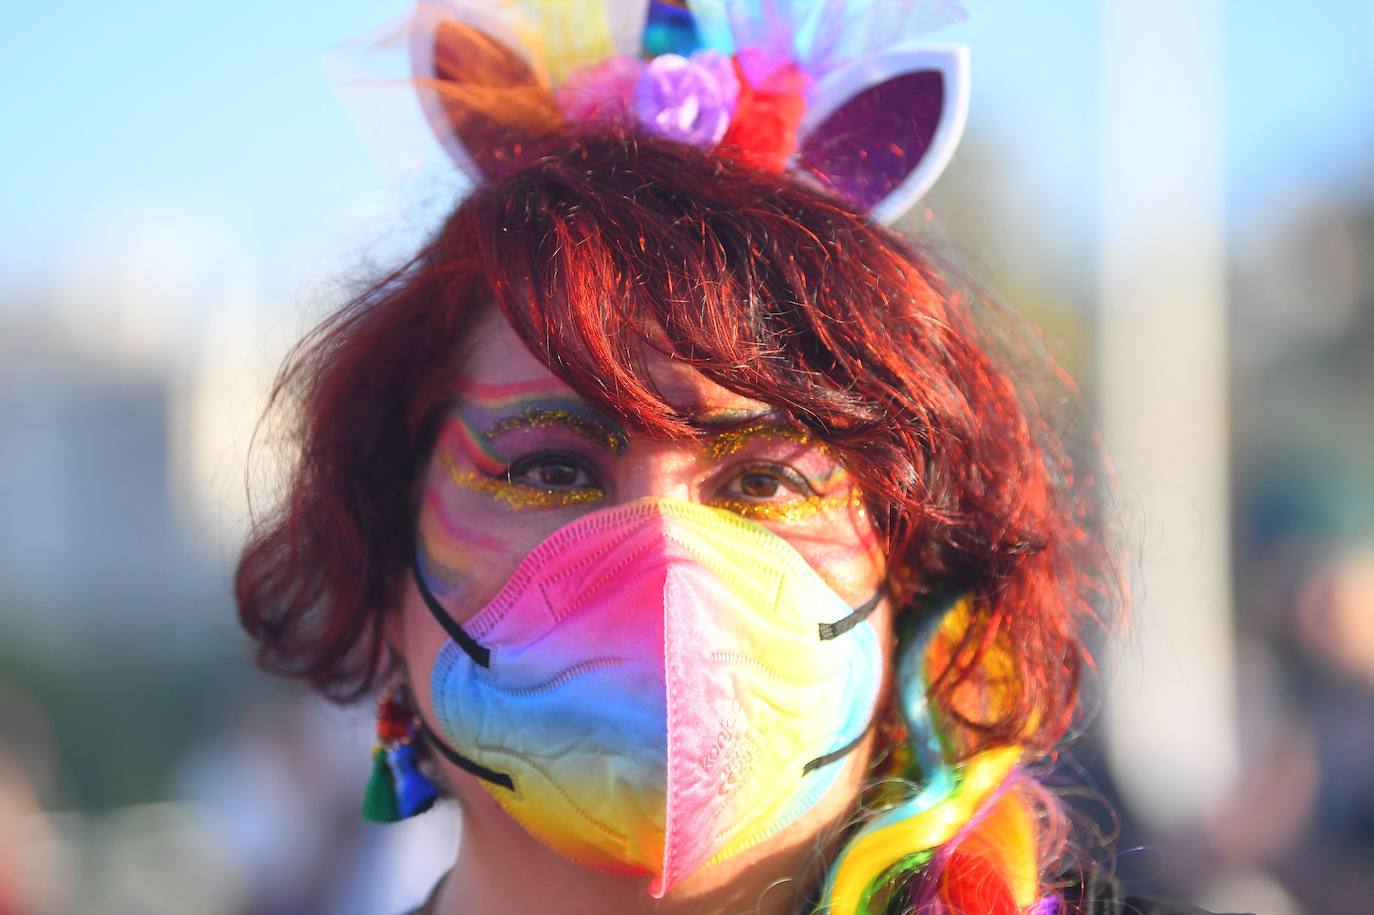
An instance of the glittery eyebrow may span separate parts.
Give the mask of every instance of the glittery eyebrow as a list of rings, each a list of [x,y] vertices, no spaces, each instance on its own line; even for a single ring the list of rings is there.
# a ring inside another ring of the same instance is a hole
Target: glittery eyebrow
[[[790,424],[786,414],[776,409],[757,410],[742,408],[722,408],[703,412],[692,417],[687,423],[694,428],[708,434],[713,434],[748,424],[763,423],[767,422],[782,425]]]
[[[628,447],[628,441],[624,433],[605,422],[575,413],[562,406],[536,403],[528,406],[516,413],[500,418],[484,431],[483,438],[490,440],[515,430],[557,427],[565,428],[586,439],[615,453],[621,453]]]
[[[736,422],[708,432],[703,443],[704,456],[710,459],[719,459],[734,453],[757,439],[784,439],[804,446],[823,447],[809,432],[775,412],[742,423]]]

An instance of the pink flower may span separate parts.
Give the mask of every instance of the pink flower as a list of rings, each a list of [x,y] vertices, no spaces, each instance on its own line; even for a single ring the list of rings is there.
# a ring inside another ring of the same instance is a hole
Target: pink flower
[[[635,110],[642,127],[649,133],[699,146],[713,146],[724,135],[735,109],[740,87],[733,63],[728,56],[718,51],[708,49],[695,52],[689,59],[675,54],[664,54],[653,59],[639,76],[634,97]]]
[[[633,122],[633,102],[638,81],[647,64],[641,59],[625,55],[614,55],[592,66],[578,69],[569,74],[555,92],[555,101],[567,121],[574,124],[600,126],[628,125]]]

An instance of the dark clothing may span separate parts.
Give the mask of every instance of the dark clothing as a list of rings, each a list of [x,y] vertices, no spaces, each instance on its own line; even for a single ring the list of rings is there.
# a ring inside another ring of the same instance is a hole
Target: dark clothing
[[[1115,879],[1107,877],[1098,872],[1092,872],[1076,886],[1069,887],[1065,892],[1066,902],[1070,903],[1070,911],[1079,911],[1084,915],[1213,915],[1205,910],[1189,904],[1134,897],[1125,897],[1121,886]],[[1218,915],[1239,915],[1239,913],[1218,913]],[[1074,903],[1079,906],[1077,910],[1073,908]]]
[[[1147,899],[1139,897],[1123,897],[1123,891],[1117,881],[1095,872],[1089,874],[1087,879],[1069,887],[1065,892],[1065,901],[1070,904],[1070,911],[1080,912],[1084,915],[1214,915],[1205,910],[1189,904]],[[405,915],[423,915],[436,896],[439,888],[437,884],[426,904]],[[1240,913],[1216,913],[1216,915],[1240,915]]]

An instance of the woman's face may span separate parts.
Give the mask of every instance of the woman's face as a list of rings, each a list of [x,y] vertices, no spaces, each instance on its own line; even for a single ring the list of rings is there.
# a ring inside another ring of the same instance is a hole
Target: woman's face
[[[459,624],[476,614],[503,586],[524,556],[551,533],[584,514],[646,497],[681,499],[723,509],[757,521],[787,541],[847,604],[858,607],[871,597],[884,579],[884,556],[852,477],[820,446],[769,405],[729,392],[685,365],[659,356],[648,368],[661,395],[701,431],[685,439],[658,438],[626,428],[587,403],[548,370],[526,348],[495,309],[476,327],[468,360],[443,419],[418,497],[417,561],[428,587]],[[408,578],[401,605],[388,624],[389,643],[403,658],[421,712],[433,728],[428,674],[447,637]],[[852,753],[843,776],[824,802],[783,834],[742,858],[759,857],[781,842],[805,842],[848,807],[858,789],[868,752]],[[483,802],[466,777],[455,772],[452,782],[463,804]],[[884,603],[871,619],[885,645],[891,623]]]

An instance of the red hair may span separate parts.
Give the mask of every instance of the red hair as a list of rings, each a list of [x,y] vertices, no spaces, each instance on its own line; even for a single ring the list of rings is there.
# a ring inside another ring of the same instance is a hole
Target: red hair
[[[1096,525],[1093,473],[1077,470],[1063,438],[1036,405],[1074,402],[1046,355],[1005,344],[1008,317],[980,323],[981,304],[934,255],[797,181],[658,140],[586,139],[471,193],[417,256],[326,319],[290,356],[276,384],[272,403],[293,408],[298,457],[284,502],[258,525],[240,560],[235,583],[241,620],[268,668],[306,680],[335,699],[357,698],[389,664],[378,623],[395,600],[412,543],[417,476],[428,459],[436,407],[452,389],[467,331],[482,308],[496,306],[534,354],[583,397],[638,430],[685,434],[683,419],[657,394],[643,364],[646,351],[669,353],[733,392],[780,407],[831,449],[860,482],[886,540],[890,576],[901,613],[916,613],[932,592],[970,594],[974,613],[962,639],[940,658],[931,689],[956,758],[1009,742],[1047,753],[1071,723],[1087,654],[1081,632],[1112,608],[1118,573]],[[982,659],[998,645],[1014,646],[1014,670],[993,675]],[[1039,363],[1029,381],[1010,368],[1028,358]]]

